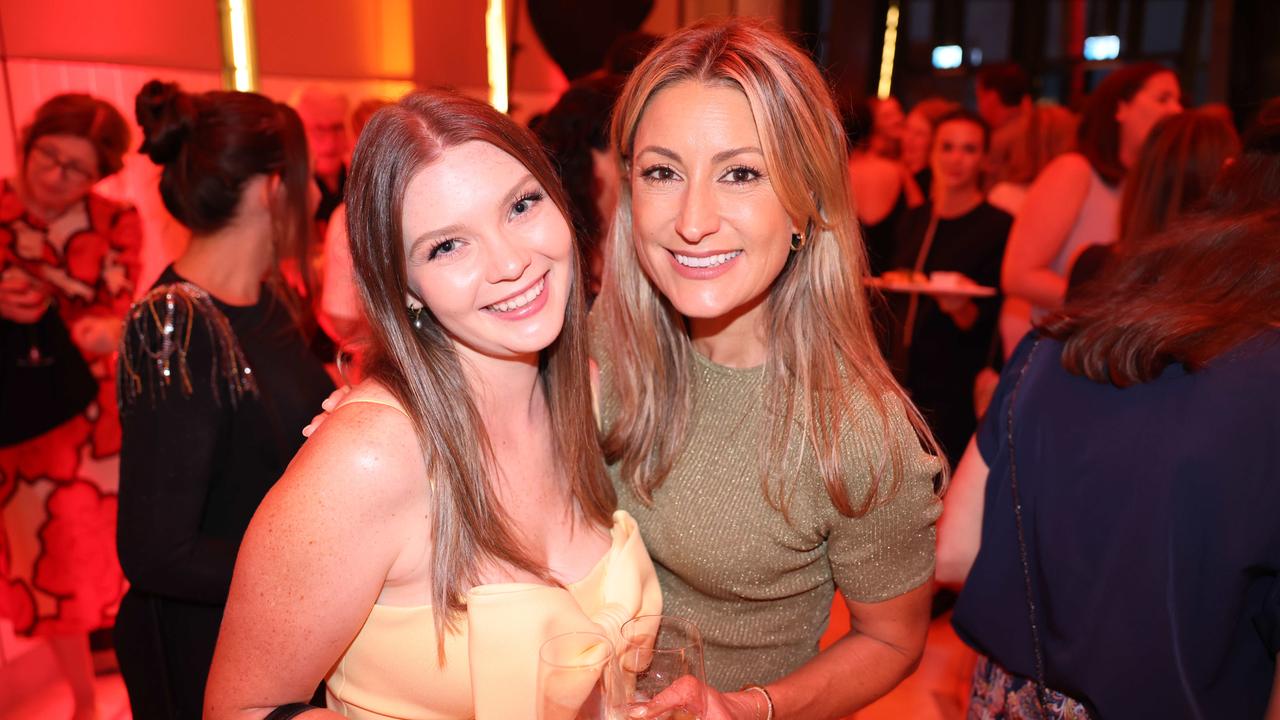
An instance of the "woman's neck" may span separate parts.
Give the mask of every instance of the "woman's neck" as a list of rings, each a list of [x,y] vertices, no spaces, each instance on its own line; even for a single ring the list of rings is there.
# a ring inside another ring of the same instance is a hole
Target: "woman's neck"
[[[745,306],[717,318],[687,318],[691,342],[695,350],[714,363],[735,368],[753,368],[764,364],[767,356],[767,346],[764,333],[765,305],[769,293],[765,293],[759,298]]]
[[[509,358],[497,358],[480,353],[463,346],[458,346],[460,360],[478,410],[491,435],[500,434],[506,429],[524,426],[546,416],[546,403],[536,353]]]
[[[1134,166],[1141,151],[1141,143],[1136,144],[1128,142],[1123,139],[1124,135],[1122,132],[1122,137],[1118,154],[1118,158],[1123,168],[1127,171]]]
[[[935,213],[939,218],[948,219],[962,216],[970,212],[983,202],[984,197],[978,186],[975,184],[959,188],[947,189],[935,187],[933,204]]]
[[[24,209],[47,224],[52,222],[67,212],[76,202],[59,207],[52,207],[42,204],[35,200],[25,186],[23,179],[20,173],[13,177],[12,184],[22,203]]]
[[[174,262],[175,271],[220,300],[231,305],[253,305],[258,302],[263,280],[270,267],[272,242],[269,224],[255,228],[234,222],[227,227],[209,234],[193,235],[185,253]]]

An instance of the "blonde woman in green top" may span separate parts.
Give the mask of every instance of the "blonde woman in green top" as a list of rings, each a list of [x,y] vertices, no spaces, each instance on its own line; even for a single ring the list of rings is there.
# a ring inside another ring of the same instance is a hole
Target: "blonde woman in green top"
[[[592,317],[604,448],[622,508],[634,514],[660,574],[666,612],[695,621],[704,634],[711,702],[702,720],[842,717],[886,693],[914,669],[922,652],[928,624],[941,462],[929,431],[888,370],[874,339],[864,290],[865,256],[852,205],[841,121],[823,77],[805,54],[776,32],[742,20],[698,24],[669,36],[630,76],[616,108],[612,132],[624,176],[607,256],[604,288]],[[827,624],[834,588],[839,587],[850,607],[852,632],[821,653],[816,645]]]

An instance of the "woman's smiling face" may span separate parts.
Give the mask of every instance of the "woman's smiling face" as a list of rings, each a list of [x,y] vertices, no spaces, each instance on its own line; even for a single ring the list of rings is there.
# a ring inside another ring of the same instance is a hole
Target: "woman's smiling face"
[[[567,221],[527,168],[512,156],[490,144],[473,140],[450,148],[410,180],[404,197],[402,222],[410,288],[460,348],[493,357],[512,357],[536,353],[552,344],[562,329],[572,276],[572,235]]]
[[[784,267],[790,251],[790,236],[797,230],[773,188],[752,110],[744,92],[731,85],[683,81],[659,90],[649,100],[636,129],[628,175],[631,188],[633,235],[639,261],[649,279],[680,313],[691,318],[715,319],[748,309],[761,302]]]

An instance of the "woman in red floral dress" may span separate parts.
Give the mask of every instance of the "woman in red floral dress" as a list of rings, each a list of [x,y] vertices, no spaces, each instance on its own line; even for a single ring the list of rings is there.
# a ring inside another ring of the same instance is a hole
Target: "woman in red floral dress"
[[[0,188],[0,510],[0,614],[11,619],[18,634],[48,637],[74,693],[76,718],[95,718],[93,673],[87,637],[90,631],[110,626],[125,585],[115,552],[116,502],[120,432],[114,381],[114,357],[121,333],[121,319],[131,302],[136,281],[140,228],[137,211],[92,193],[95,182],[121,169],[130,133],[122,115],[110,104],[83,94],[54,96],[39,108],[22,138],[20,172]]]

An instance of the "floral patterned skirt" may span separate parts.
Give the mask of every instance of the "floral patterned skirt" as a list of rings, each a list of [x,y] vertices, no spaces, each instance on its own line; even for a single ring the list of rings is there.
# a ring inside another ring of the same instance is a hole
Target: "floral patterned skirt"
[[[1034,680],[1010,673],[987,656],[980,654],[974,671],[968,715],[969,720],[1089,720],[1090,715],[1082,703],[1051,689],[1047,689],[1043,711],[1036,698],[1037,688]]]
[[[0,616],[12,621],[18,634],[42,636],[81,633],[111,626],[126,585],[118,560],[115,541],[119,458],[121,439],[113,374],[107,374],[107,362],[99,362],[92,368],[99,383],[98,397],[83,412],[46,433],[19,444],[0,448]]]

